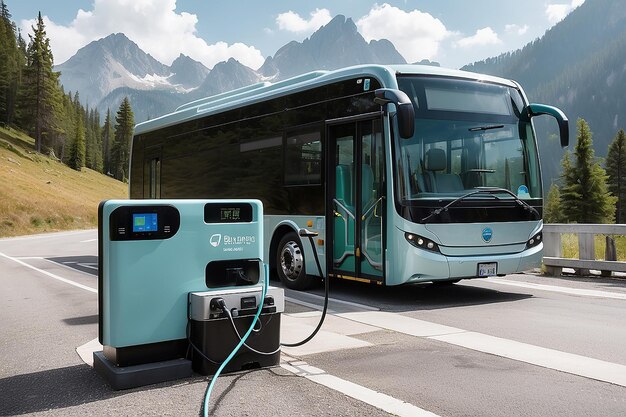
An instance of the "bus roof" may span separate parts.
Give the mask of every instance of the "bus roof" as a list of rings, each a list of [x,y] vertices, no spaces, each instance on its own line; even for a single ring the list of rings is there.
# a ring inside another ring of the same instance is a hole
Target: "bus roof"
[[[173,112],[154,119],[139,123],[135,128],[135,135],[141,134],[213,114],[219,113],[246,105],[257,103],[285,95],[299,92],[320,86],[357,77],[369,77],[376,78],[385,88],[397,88],[397,75],[428,75],[461,78],[507,85],[516,88],[517,84],[510,80],[492,76],[432,66],[404,64],[406,65],[359,65],[331,71],[320,70],[307,73],[274,83],[265,81],[190,102],[180,106]]]

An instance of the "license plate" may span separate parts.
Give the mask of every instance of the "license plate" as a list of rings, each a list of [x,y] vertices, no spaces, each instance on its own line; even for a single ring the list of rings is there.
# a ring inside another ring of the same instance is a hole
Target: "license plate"
[[[484,277],[493,276],[497,275],[497,263],[479,263],[478,266],[478,276],[480,277]]]

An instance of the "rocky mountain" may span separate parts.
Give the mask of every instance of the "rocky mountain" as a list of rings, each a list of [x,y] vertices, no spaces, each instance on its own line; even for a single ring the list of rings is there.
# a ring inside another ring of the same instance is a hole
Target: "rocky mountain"
[[[106,95],[118,87],[130,87],[138,89],[152,89],[165,84],[166,78],[170,75],[167,67],[143,51],[123,34],[119,33],[110,35],[105,38],[92,42],[78,51],[75,55],[65,62],[55,67],[55,70],[61,72],[60,80],[66,91],[80,92],[81,100],[91,105],[96,104]]]
[[[328,24],[322,27],[309,38],[301,42],[292,41],[279,49],[273,57],[269,57],[259,71],[263,76],[284,79],[316,69],[329,70],[357,64],[376,63],[407,63],[390,41],[385,40],[366,42],[351,19],[338,14]]]
[[[55,67],[61,74],[61,81],[66,91],[78,91],[82,101],[96,107],[104,114],[108,108],[115,112],[124,96],[129,96],[137,123],[172,111],[182,103],[252,84],[264,80],[278,80],[318,69],[334,69],[346,66],[367,63],[406,63],[404,59],[388,40],[366,42],[351,19],[339,15],[302,42],[291,42],[279,49],[273,57],[268,57],[260,69],[255,71],[233,59],[219,63],[210,70],[200,63],[182,54],[168,67],[144,52],[132,41],[122,34],[113,34],[83,47],[69,60]]]
[[[205,97],[238,88],[258,82],[260,77],[258,73],[231,57],[228,61],[216,64],[206,77],[202,83],[194,93],[190,95],[193,98],[198,98]]]
[[[587,0],[582,5],[538,39],[519,50],[468,65],[462,69],[496,75],[517,80],[524,88],[530,100],[558,106],[564,111],[570,120],[570,150],[576,139],[576,120],[583,117],[589,124],[592,131],[596,156],[606,157],[608,146],[620,128],[626,128],[626,3],[621,0]],[[563,152],[552,134],[556,129],[544,122],[538,123],[540,138],[539,144],[545,189],[554,181],[558,181]]]
[[[181,54],[173,62],[169,69],[172,74],[168,79],[169,82],[174,85],[180,85],[187,89],[197,88],[205,79],[210,70],[201,63],[187,56]]]

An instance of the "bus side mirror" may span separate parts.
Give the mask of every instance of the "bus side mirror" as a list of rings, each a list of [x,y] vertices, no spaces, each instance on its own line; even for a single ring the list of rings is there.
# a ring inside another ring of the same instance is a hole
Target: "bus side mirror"
[[[399,134],[400,138],[407,139],[413,137],[415,126],[415,113],[413,105],[407,95],[403,92],[399,90],[387,88],[376,89],[374,101],[378,104],[385,106],[390,103],[393,103],[396,107],[396,112]]]
[[[567,147],[569,144],[569,124],[568,119],[564,113],[559,109],[552,106],[541,104],[528,104],[523,110],[521,116],[523,120],[528,121],[534,116],[543,115],[549,115],[555,118],[559,126],[560,142],[562,147]]]

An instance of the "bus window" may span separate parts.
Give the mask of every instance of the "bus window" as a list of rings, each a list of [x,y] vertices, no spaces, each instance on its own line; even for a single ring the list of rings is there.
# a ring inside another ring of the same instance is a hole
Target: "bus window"
[[[289,133],[286,138],[285,157],[285,185],[302,185],[321,184],[321,162],[322,150],[321,135],[319,131],[304,133]]]

